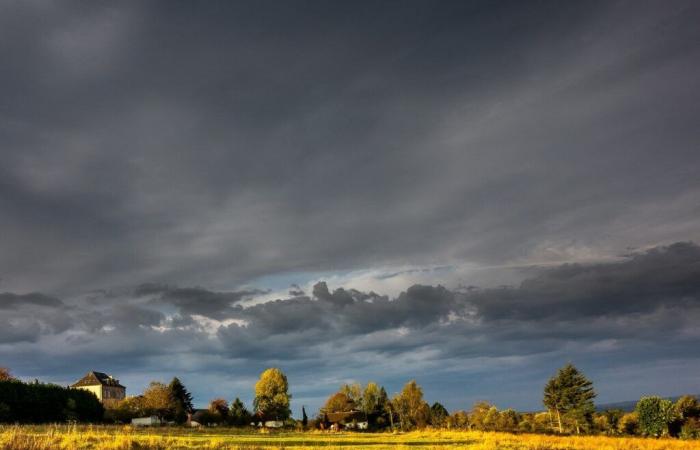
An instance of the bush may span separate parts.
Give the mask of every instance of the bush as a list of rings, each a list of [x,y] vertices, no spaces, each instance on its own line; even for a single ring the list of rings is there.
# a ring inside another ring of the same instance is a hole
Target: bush
[[[696,439],[700,438],[700,419],[687,419],[681,428],[679,437],[683,439]]]
[[[623,434],[632,435],[636,435],[639,431],[639,425],[638,416],[636,412],[624,414],[621,418],[618,423],[618,431]]]

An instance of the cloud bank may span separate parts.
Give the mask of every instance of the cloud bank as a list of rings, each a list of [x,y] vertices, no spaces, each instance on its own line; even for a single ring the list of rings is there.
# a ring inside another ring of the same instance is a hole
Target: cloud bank
[[[127,383],[144,383],[144,377],[178,374],[190,383],[200,405],[216,395],[251,397],[251,380],[263,368],[274,364],[288,371],[297,400],[315,406],[341,381],[376,379],[397,390],[403,380],[415,377],[426,386],[427,392],[453,408],[470,406],[469,399],[485,398],[529,408],[537,407],[540,388],[548,373],[569,359],[577,362],[612,395],[609,386],[624,382],[627,392],[652,387],[664,392],[694,388],[691,374],[666,374],[671,378],[629,381],[627,371],[642,363],[697,365],[700,336],[696,325],[700,317],[700,246],[692,243],[677,243],[628,255],[616,263],[570,264],[542,269],[513,287],[452,289],[441,286],[414,285],[395,297],[340,287],[331,290],[325,282],[318,282],[308,294],[296,287],[292,296],[242,307],[244,300],[261,292],[216,292],[201,288],[143,285],[124,292],[100,292],[79,298],[61,300],[37,294],[0,294],[3,319],[0,347],[4,360],[21,373],[37,372],[36,361],[41,361],[39,372],[61,377],[77,376],[89,368],[109,368]],[[500,392],[494,383],[500,378],[529,386],[522,399]],[[216,382],[200,383],[201,375]]]

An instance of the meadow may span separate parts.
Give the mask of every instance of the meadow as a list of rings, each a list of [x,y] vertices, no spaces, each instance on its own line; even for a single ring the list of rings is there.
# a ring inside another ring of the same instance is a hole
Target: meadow
[[[700,441],[689,441],[666,439],[651,439],[634,437],[574,436],[556,436],[529,434],[515,434],[492,432],[428,430],[403,433],[333,433],[312,431],[304,432],[276,432],[222,428],[193,429],[175,428],[136,429],[129,426],[75,426],[61,425],[39,426],[15,426],[0,426],[0,450],[89,450],[163,449],[255,450],[290,449],[298,450],[325,449],[371,449],[376,450],[401,449],[425,450],[454,449],[492,450],[496,449],[553,450],[700,450]]]

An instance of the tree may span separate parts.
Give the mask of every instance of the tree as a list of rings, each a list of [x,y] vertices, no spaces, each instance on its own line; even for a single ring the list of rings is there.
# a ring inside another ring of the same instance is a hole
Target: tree
[[[254,409],[266,418],[273,418],[276,420],[283,420],[289,418],[291,413],[289,407],[291,395],[288,392],[288,383],[287,378],[281,370],[277,368],[269,368],[263,372],[255,386],[255,390]]]
[[[232,402],[229,413],[231,424],[237,426],[243,426],[249,424],[251,421],[251,414],[246,408],[242,401],[237,397],[233,402]]]
[[[140,396],[128,397],[118,402],[114,407],[107,410],[105,417],[116,422],[129,423],[133,418],[142,417],[149,414],[146,410],[145,403],[145,399],[143,395]]]
[[[430,409],[430,422],[433,426],[438,427],[445,427],[449,416],[449,412],[447,410],[441,403],[435,402]]]
[[[144,391],[143,396],[143,404],[144,412],[148,415],[155,415],[163,419],[171,418],[173,413],[172,409],[171,394],[169,387],[162,383],[157,381],[152,381]]]
[[[343,393],[356,404],[362,404],[362,395],[363,391],[361,386],[359,383],[347,384],[347,383],[342,385],[339,392]]]
[[[573,423],[577,433],[580,433],[580,428],[590,423],[592,415],[595,410],[593,400],[596,395],[591,382],[572,364],[568,364],[557,371],[557,374],[548,381],[544,389],[543,403],[549,410],[555,414],[558,423],[559,433],[563,432],[562,417],[567,418]]]
[[[0,367],[0,381],[14,381],[16,377],[12,376],[12,375],[9,369],[4,367]]]
[[[643,434],[657,437],[669,434],[669,425],[678,417],[672,401],[656,396],[642,397],[637,404],[635,410],[638,415],[639,427]]]
[[[368,416],[381,413],[382,409],[382,390],[375,382],[368,382],[362,394],[361,409]]]
[[[390,426],[392,431],[394,430],[394,408],[390,399],[384,387],[380,387],[380,392],[378,404],[380,405],[380,410],[383,415],[381,418],[383,421],[385,417],[388,418]]]
[[[348,395],[343,392],[336,392],[329,397],[326,401],[322,410],[326,413],[331,413],[351,411],[351,410],[355,409],[355,403]]]
[[[169,389],[171,408],[173,415],[173,419],[178,423],[184,423],[187,419],[188,414],[191,414],[193,410],[192,397],[185,387],[177,377],[172,379]]]
[[[468,429],[469,425],[469,414],[465,411],[457,411],[447,418],[447,427],[451,429],[453,428],[458,429]]]
[[[229,416],[229,410],[228,403],[225,399],[221,398],[216,398],[209,403],[208,410],[213,415],[217,418],[216,422],[223,422],[228,420]]]
[[[421,428],[428,424],[430,417],[430,408],[427,403],[423,400],[423,393],[421,388],[414,379],[405,385],[401,393],[396,396],[392,402],[398,414],[402,429]]]
[[[490,425],[489,421],[493,419],[493,412],[489,418],[489,413],[496,407],[485,401],[479,401],[474,404],[469,415],[469,420],[470,426],[474,429],[482,431],[489,429]]]
[[[61,422],[68,420],[76,420],[82,422],[99,422],[103,420],[104,412],[103,406],[94,394],[89,391],[36,382],[24,383],[18,380],[0,381],[0,422],[36,423]]]
[[[510,408],[499,412],[497,420],[496,429],[500,431],[515,431],[518,427],[520,421],[520,417],[518,413]]]
[[[621,419],[625,414],[623,410],[619,409],[606,409],[601,415],[606,418],[607,424],[607,430],[602,430],[610,434],[615,434],[619,429],[619,424]]]
[[[684,395],[677,400],[675,404],[675,408],[679,416],[683,420],[690,418],[695,418],[700,417],[700,405],[696,397],[691,395]]]

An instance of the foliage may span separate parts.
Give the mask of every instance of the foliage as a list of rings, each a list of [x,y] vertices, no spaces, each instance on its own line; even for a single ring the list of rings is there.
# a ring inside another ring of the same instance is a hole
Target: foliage
[[[617,409],[609,409],[595,415],[594,416],[595,431],[607,434],[613,435],[618,433],[620,419],[624,416],[624,411]]]
[[[188,414],[192,413],[193,409],[192,401],[192,397],[180,380],[176,377],[174,377],[168,387],[170,407],[173,420],[178,423],[185,423]]]
[[[691,395],[686,395],[681,397],[677,400],[675,404],[675,408],[677,412],[681,419],[696,418],[700,417],[700,405],[696,397]]]
[[[170,389],[163,383],[156,381],[152,381],[144,391],[142,398],[142,411],[146,416],[155,415],[163,419],[168,420],[172,418],[174,413],[171,402]]]
[[[443,405],[436,401],[430,408],[430,423],[435,427],[445,427],[447,424],[447,420],[449,416],[449,412],[447,410]]]
[[[254,407],[257,412],[267,419],[283,420],[289,418],[291,414],[289,407],[291,395],[288,392],[288,383],[287,378],[281,370],[277,368],[269,368],[263,372],[255,386],[255,392]]]
[[[68,420],[84,422],[101,422],[104,414],[104,408],[95,395],[88,391],[80,389],[66,388],[57,385],[38,383],[26,383],[16,380],[0,381],[0,421],[5,422],[34,423],[59,422]]]
[[[519,414],[514,410],[510,408],[499,412],[496,426],[496,430],[501,431],[514,431],[518,429],[520,420],[521,420]]]
[[[348,395],[343,392],[336,392],[329,397],[326,401],[322,410],[326,413],[332,413],[348,411],[355,409],[355,403]]]
[[[461,429],[465,430],[469,428],[470,423],[469,422],[469,414],[465,411],[460,410],[454,413],[447,418],[447,427],[450,429]]]
[[[384,399],[382,395],[382,389],[375,382],[368,382],[363,391],[360,408],[367,415],[377,414],[381,412],[383,405],[382,403],[386,396],[385,390],[384,393]]]
[[[402,390],[392,401],[395,411],[397,412],[402,429],[406,430],[425,427],[429,423],[430,417],[430,407],[423,399],[423,394],[422,390],[415,380],[407,382]]]
[[[683,439],[696,439],[700,438],[700,419],[696,418],[688,418],[683,421],[680,431],[679,436]]]
[[[495,407],[487,402],[481,401],[474,404],[469,415],[470,428],[482,431],[493,429],[491,421],[493,420],[493,412],[489,418],[489,414]]]
[[[210,401],[207,409],[213,416],[215,420],[214,421],[218,423],[225,422],[229,420],[229,410],[228,403],[225,399],[221,398],[217,398]]]
[[[639,430],[639,418],[637,412],[633,412],[624,414],[620,419],[617,428],[620,433],[630,435],[634,435],[638,434]]]
[[[9,369],[4,367],[0,367],[0,382],[5,381],[14,381],[16,377],[12,376],[12,375]]]
[[[669,434],[669,425],[676,420],[678,416],[673,404],[671,401],[657,396],[642,397],[637,404],[635,409],[638,415],[639,426],[642,433],[649,436],[661,436]]]
[[[235,426],[241,426],[248,425],[251,421],[251,414],[246,408],[242,401],[237,397],[231,404],[229,411],[229,418],[231,424]]]
[[[586,429],[590,424],[594,410],[593,400],[596,396],[592,383],[573,364],[567,364],[557,372],[557,374],[548,381],[544,389],[543,404],[555,415],[560,433],[564,431],[564,425],[571,426],[579,433],[582,428]]]
[[[362,404],[362,397],[363,391],[361,385],[358,383],[354,383],[352,384],[343,384],[339,391],[344,394],[356,404]]]
[[[128,397],[122,400],[112,407],[106,410],[105,415],[105,420],[121,423],[129,423],[134,418],[151,415],[150,411],[147,411],[145,404],[145,399],[143,395],[133,397]]]

